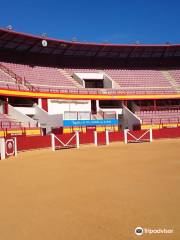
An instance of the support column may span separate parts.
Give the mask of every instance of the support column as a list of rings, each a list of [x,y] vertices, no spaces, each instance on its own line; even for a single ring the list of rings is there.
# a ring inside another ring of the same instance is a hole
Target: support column
[[[5,98],[4,105],[4,111],[3,109],[4,113],[4,114],[8,114],[8,98],[9,97]]]
[[[124,132],[124,143],[127,144],[127,135],[128,129],[125,129]]]
[[[97,139],[97,131],[94,131],[94,142],[95,146],[98,146]]]
[[[157,109],[157,104],[155,99],[154,101],[154,111],[158,110]]]
[[[76,131],[76,145],[78,149],[80,144],[79,141],[79,133],[80,132]]]
[[[41,100],[42,102],[42,109],[46,111],[47,113],[48,111],[48,99],[43,99]]]
[[[42,108],[42,99],[40,97],[38,100],[38,107]]]
[[[153,140],[152,129],[148,130],[150,131],[150,142],[154,141]]]
[[[52,151],[55,151],[55,138],[54,134],[51,134],[51,141]]]
[[[107,130],[105,131],[106,139],[106,145],[109,145],[109,131]]]

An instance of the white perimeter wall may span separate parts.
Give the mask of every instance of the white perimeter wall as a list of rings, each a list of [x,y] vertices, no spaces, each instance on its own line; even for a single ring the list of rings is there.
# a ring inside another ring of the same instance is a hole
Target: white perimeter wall
[[[75,100],[77,101],[69,100],[54,100],[49,99],[48,102],[48,113],[51,114],[64,114],[65,111],[76,111],[78,112],[91,111],[91,101],[89,100]]]

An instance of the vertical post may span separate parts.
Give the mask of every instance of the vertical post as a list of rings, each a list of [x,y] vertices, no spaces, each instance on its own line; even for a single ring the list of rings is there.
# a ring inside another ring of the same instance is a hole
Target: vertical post
[[[94,140],[95,146],[98,146],[97,139],[97,131],[94,131]]]
[[[8,100],[9,102],[8,98],[5,98],[4,107],[3,112],[4,114],[8,114]]]
[[[41,109],[42,107],[42,99],[40,97],[38,100],[38,105]]]
[[[107,130],[105,131],[106,139],[106,145],[109,145],[109,131]]]
[[[54,134],[51,134],[51,141],[52,151],[55,151],[55,138]]]
[[[157,107],[156,100],[154,100],[154,104],[153,109],[155,112],[157,109]]]
[[[76,131],[76,145],[78,149],[80,145],[79,140],[79,131]]]
[[[152,128],[149,130],[150,134],[150,142],[154,141],[151,139],[153,139],[152,132]]]
[[[1,160],[4,160],[5,158],[5,140],[6,139],[2,138],[0,140],[0,148]]]
[[[17,155],[17,139],[18,138],[14,137],[14,153],[16,157]]]
[[[124,132],[124,141],[126,145],[127,143],[127,133],[128,129],[125,129]]]

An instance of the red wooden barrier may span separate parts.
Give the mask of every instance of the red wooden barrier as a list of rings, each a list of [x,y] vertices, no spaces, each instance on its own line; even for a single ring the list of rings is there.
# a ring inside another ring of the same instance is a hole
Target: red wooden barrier
[[[51,147],[51,138],[50,134],[45,136],[17,136],[17,147],[18,151],[30,150],[35,149],[46,148]],[[172,128],[154,129],[153,132],[153,139],[170,138],[180,138],[180,127],[178,128]],[[80,144],[87,144],[94,143],[94,132],[89,131],[91,132],[84,133],[80,132],[79,135]],[[124,135],[123,131],[119,131],[121,132],[109,132],[109,141],[111,142],[120,141],[124,141]],[[58,134],[57,137],[60,138],[63,142],[67,142],[73,135],[75,133],[72,133],[68,134]],[[105,144],[105,132],[100,132],[97,134],[98,140],[98,145]],[[133,131],[133,134],[140,135],[145,131],[143,130],[139,131]],[[75,137],[71,142],[71,144],[75,144]]]
[[[17,136],[17,147],[18,151],[30,150],[34,149],[45,148],[51,147],[51,136],[49,135],[45,136]]]
[[[105,132],[97,132],[97,144],[100,145],[105,145],[106,143],[106,137]]]
[[[61,141],[58,141],[55,137],[55,145],[58,146],[62,146],[67,143],[69,142],[69,145],[76,145],[76,140],[75,133],[68,133],[66,134],[61,134],[57,135],[56,133],[56,137]]]
[[[89,131],[85,133],[80,132],[79,134],[79,138],[80,144],[89,144],[94,143],[94,132],[93,131]]]
[[[119,131],[121,132],[109,132],[109,141],[111,142],[120,141],[124,141],[124,135],[123,131]]]
[[[153,139],[168,138],[180,138],[180,127],[176,127],[178,128],[171,128],[155,129],[153,131]]]

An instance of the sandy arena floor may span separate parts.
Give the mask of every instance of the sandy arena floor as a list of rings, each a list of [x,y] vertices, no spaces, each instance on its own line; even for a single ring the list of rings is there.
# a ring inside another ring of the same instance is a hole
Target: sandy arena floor
[[[52,152],[49,150],[44,150],[20,153],[17,158],[11,158],[5,161],[0,161],[0,240],[106,240],[161,239],[180,240],[180,140],[167,140],[165,141],[156,141],[152,143],[134,144],[113,144],[108,147],[103,146],[96,148],[93,146],[86,146],[79,149],[75,149]],[[145,234],[142,236],[135,236],[134,229],[138,226],[156,229],[173,229],[173,234]]]

